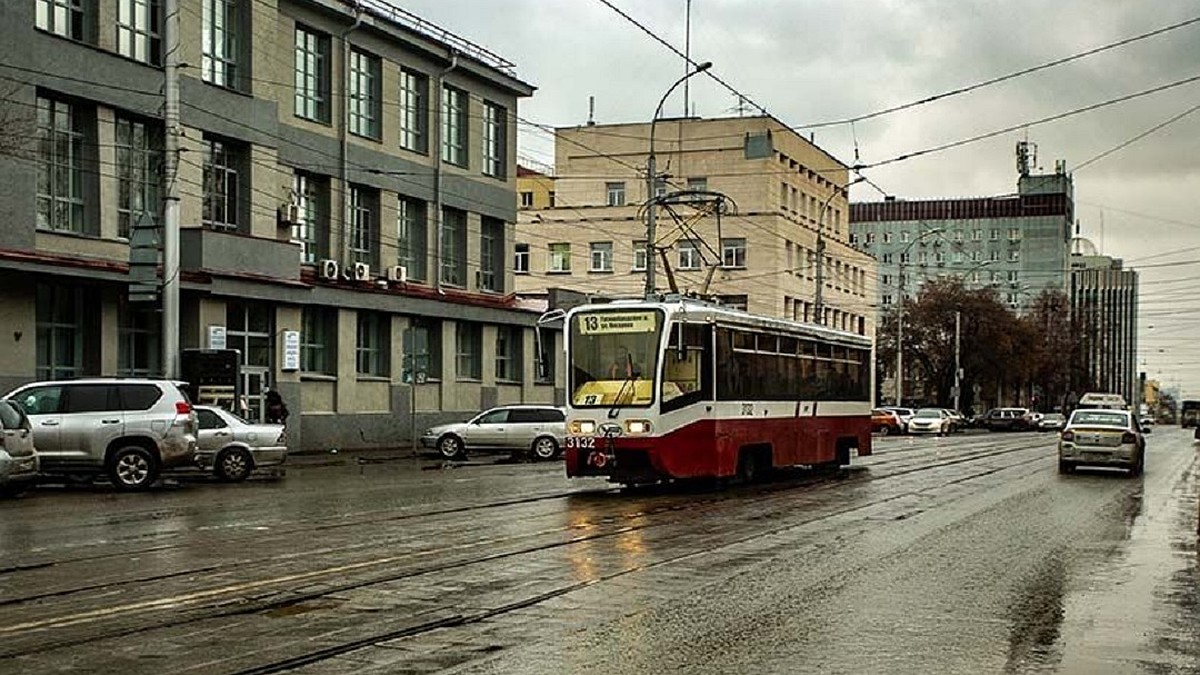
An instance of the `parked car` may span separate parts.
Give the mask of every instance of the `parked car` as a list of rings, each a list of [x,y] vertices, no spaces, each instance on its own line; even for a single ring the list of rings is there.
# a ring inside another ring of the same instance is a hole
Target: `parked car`
[[[0,496],[16,496],[35,483],[38,477],[39,467],[39,460],[34,444],[32,426],[27,416],[18,404],[8,401],[0,401]]]
[[[1026,431],[1034,428],[1033,416],[1027,408],[998,408],[989,411],[984,423],[985,427],[990,431]]]
[[[915,413],[915,410],[911,408],[898,407],[892,406],[883,406],[881,410],[888,410],[893,412],[899,417],[901,424],[901,429],[902,433],[908,433],[908,424]]]
[[[1134,415],[1127,411],[1114,409],[1078,409],[1073,412],[1060,437],[1058,452],[1060,473],[1067,473],[1082,465],[1126,467],[1131,476],[1141,475],[1144,467],[1145,443],[1144,432]]]
[[[459,459],[474,451],[509,451],[515,454],[529,452],[534,460],[550,460],[559,457],[566,433],[565,413],[561,408],[541,405],[508,405],[487,410],[464,422],[436,426],[426,431],[421,438],[422,446],[435,449],[445,459]]]
[[[903,426],[899,416],[894,411],[881,409],[874,409],[872,412],[872,432],[884,435],[896,435],[902,433]]]
[[[916,434],[933,433],[940,436],[948,435],[952,431],[953,422],[945,410],[938,408],[923,408],[916,411],[908,425],[909,433]]]
[[[248,422],[228,411],[214,406],[195,406],[199,425],[196,463],[201,469],[212,472],[217,478],[229,482],[240,482],[248,478],[255,469],[283,464],[287,459],[286,432],[283,424],[256,424]]]
[[[1059,431],[1063,429],[1066,423],[1066,419],[1064,415],[1056,413],[1047,413],[1038,420],[1036,427],[1038,431]]]
[[[142,490],[152,485],[164,469],[193,465],[196,451],[197,419],[191,404],[179,383],[165,380],[98,378],[34,383],[17,388],[3,397],[20,405],[30,419],[42,473],[71,476],[106,474],[116,488],[122,490]]]
[[[961,431],[969,426],[968,420],[958,411],[949,409],[943,409],[951,421],[951,431],[952,433]]]

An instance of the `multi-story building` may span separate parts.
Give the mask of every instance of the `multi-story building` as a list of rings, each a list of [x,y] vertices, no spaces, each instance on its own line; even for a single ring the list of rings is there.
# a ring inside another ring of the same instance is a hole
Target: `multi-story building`
[[[997,197],[859,202],[850,205],[851,238],[859,249],[875,257],[880,262],[877,305],[881,311],[889,311],[904,298],[915,297],[925,280],[960,276],[969,287],[993,286],[1004,303],[1018,312],[1025,311],[1044,288],[1066,292],[1072,225],[1074,217],[1072,180],[1061,163],[1054,174],[1030,175],[1023,169],[1019,178],[1017,194]]]
[[[293,413],[289,436],[296,447],[392,445],[406,442],[413,427],[503,402],[555,400],[554,368],[535,368],[534,314],[517,310],[510,268],[516,207],[516,103],[533,92],[504,59],[379,0],[189,0],[180,3],[182,148],[178,180],[181,202],[182,348],[238,348],[248,408],[256,413],[265,387],[279,390]],[[163,190],[163,31],[160,2],[150,0],[22,0],[0,4],[0,91],[4,91],[5,153],[0,159],[0,282],[0,388],[39,378],[162,373],[158,304],[129,301],[130,232],[158,221]]]
[[[1098,254],[1093,244],[1088,239],[1076,238],[1072,245],[1069,298],[1071,302],[1072,325],[1077,337],[1073,389],[1078,395],[1090,391],[1117,393],[1133,404],[1142,400],[1141,384],[1137,374],[1137,314],[1138,272],[1124,268],[1122,260]]]
[[[868,334],[873,333],[874,262],[849,244],[846,166],[795,132],[764,116],[716,119],[662,119],[654,124],[656,165],[664,175],[654,190],[660,196],[689,190],[669,208],[658,208],[657,240],[648,248],[644,209],[648,193],[644,172],[652,125],[647,123],[596,125],[556,129],[555,176],[549,187],[543,174],[522,178],[518,190],[530,205],[519,210],[515,262],[517,292],[536,295],[553,286],[616,298],[642,295],[648,250],[658,251],[669,265],[659,264],[658,289],[668,289],[667,265],[680,292],[697,292],[756,313],[810,321]],[[730,208],[724,215],[699,215],[708,193],[720,193]],[[537,202],[538,186],[554,203]]]

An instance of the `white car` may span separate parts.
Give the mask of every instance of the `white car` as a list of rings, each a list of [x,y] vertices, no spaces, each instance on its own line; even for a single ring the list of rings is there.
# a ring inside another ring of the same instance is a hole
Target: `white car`
[[[1131,476],[1139,476],[1143,471],[1145,459],[1145,446],[1144,431],[1134,416],[1127,411],[1108,409],[1078,409],[1073,412],[1061,434],[1058,446],[1059,473],[1068,473],[1080,465],[1110,466],[1128,469]]]
[[[18,495],[37,481],[39,469],[39,459],[34,445],[32,426],[22,407],[13,402],[0,400],[0,496],[14,496]]]
[[[283,464],[287,459],[286,432],[283,424],[256,424],[248,422],[224,409],[213,406],[195,406],[199,426],[196,462],[201,469],[212,471],[219,479],[229,482],[240,482],[248,478],[255,469]]]
[[[917,411],[908,422],[908,433],[913,434],[922,434],[931,433],[941,436],[946,435],[952,431],[953,421],[945,410],[937,408],[922,408]]]
[[[470,451],[496,451],[505,450],[515,453],[530,452],[535,460],[550,460],[558,457],[566,434],[565,412],[560,408],[547,405],[508,405],[487,410],[464,422],[441,425],[428,429],[421,437],[422,446],[435,449],[445,459],[461,459]]]

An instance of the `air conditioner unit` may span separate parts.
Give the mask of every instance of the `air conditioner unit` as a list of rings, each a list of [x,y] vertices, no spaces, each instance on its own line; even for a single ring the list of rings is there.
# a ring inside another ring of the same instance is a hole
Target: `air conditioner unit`
[[[393,282],[407,283],[407,268],[404,266],[393,266],[388,268],[387,273],[387,280]]]
[[[298,204],[292,203],[287,203],[280,206],[278,210],[278,215],[277,222],[280,227],[288,227],[300,223],[301,219],[300,208]]]
[[[321,260],[320,267],[321,276],[326,279],[337,279],[340,271],[338,262],[330,259]]]
[[[371,272],[369,264],[359,262],[354,264],[353,271],[353,278],[357,281],[369,281],[370,279]]]

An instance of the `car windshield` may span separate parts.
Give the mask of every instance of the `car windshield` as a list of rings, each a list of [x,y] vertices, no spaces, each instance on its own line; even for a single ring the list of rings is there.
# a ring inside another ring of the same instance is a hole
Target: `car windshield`
[[[932,409],[923,409],[918,411],[914,416],[914,418],[929,419],[939,419],[944,415],[940,410]]]
[[[1075,412],[1072,417],[1070,422],[1071,426],[1086,425],[1108,426],[1125,428],[1129,426],[1129,418],[1126,413],[1098,410],[1081,410]]]
[[[569,348],[571,403],[578,407],[646,406],[652,402],[654,394],[653,383],[657,372],[662,324],[662,312],[650,309],[635,310],[606,310],[576,314],[570,321]]]

